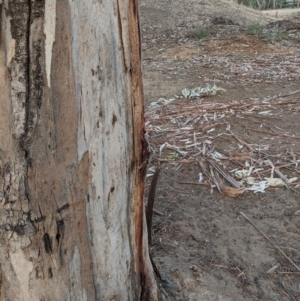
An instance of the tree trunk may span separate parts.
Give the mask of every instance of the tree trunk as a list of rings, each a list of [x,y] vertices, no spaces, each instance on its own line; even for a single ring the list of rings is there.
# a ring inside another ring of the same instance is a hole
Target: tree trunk
[[[143,201],[146,147],[144,136],[143,97],[141,78],[141,52],[137,0],[59,0],[3,0],[1,11],[0,78],[0,208],[0,256],[2,277],[1,300],[29,300],[33,301],[64,300],[158,300],[158,292],[149,258]]]
[[[262,3],[259,2],[259,0],[256,0],[258,7],[259,10],[262,10],[264,5],[264,2]],[[263,1],[264,1],[265,0],[263,0]]]

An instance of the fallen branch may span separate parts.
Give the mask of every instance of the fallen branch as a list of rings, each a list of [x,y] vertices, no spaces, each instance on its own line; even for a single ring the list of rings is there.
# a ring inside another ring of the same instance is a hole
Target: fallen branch
[[[198,185],[207,186],[211,186],[207,183],[195,182],[176,182],[180,184],[185,184]]]
[[[154,161],[162,162],[173,163],[182,163],[187,164],[197,162],[197,160],[179,160],[169,159],[153,158]]]
[[[244,188],[242,187],[244,186],[239,183],[225,172],[212,160],[208,159],[208,161],[222,176],[231,184],[236,188],[239,189]]]
[[[161,168],[159,165],[156,170],[153,176],[149,190],[149,192],[146,210],[146,219],[148,234],[148,242],[149,246],[151,246],[152,240],[152,227],[153,209],[155,198],[155,193],[158,180]]]
[[[297,90],[292,92],[284,94],[278,93],[280,94],[275,95],[272,97],[268,99],[268,101],[273,100],[277,98],[290,96],[296,94],[300,92],[300,90]]]
[[[300,140],[300,137],[295,136],[286,134],[277,133],[271,132],[260,130],[249,128],[247,129],[249,130],[262,133],[273,136],[277,136],[284,137],[293,138],[299,140]]]
[[[297,301],[297,299],[295,299],[293,295],[286,287],[283,282],[280,282],[281,285],[286,292],[293,301]]]
[[[260,234],[272,244],[281,254],[286,259],[300,272],[300,268],[282,251],[265,233],[252,221],[242,212],[239,213],[251,224],[258,230]]]
[[[153,208],[153,214],[155,214],[160,216],[164,216],[164,213],[161,212]]]
[[[240,138],[230,130],[229,129],[230,134],[234,137],[235,137],[237,141],[246,146],[250,151],[254,153],[255,151],[252,147]]]

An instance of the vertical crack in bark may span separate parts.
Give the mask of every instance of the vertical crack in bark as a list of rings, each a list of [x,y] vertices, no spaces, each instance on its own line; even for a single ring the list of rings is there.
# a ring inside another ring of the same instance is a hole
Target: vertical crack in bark
[[[31,14],[31,0],[28,0],[28,11],[27,26],[26,30],[27,36],[27,91],[25,107],[25,117],[26,123],[25,121],[24,138],[25,140],[27,136],[29,129],[28,123],[29,123],[29,113],[30,93],[30,34]],[[28,154],[25,148],[24,141],[23,139],[23,143],[22,148],[24,149],[25,155],[25,159],[27,159]]]
[[[44,62],[44,46],[43,42],[45,38],[43,34],[45,4],[44,0],[36,1],[28,0],[28,7],[27,38],[28,65],[27,74],[28,79],[27,82],[27,90],[26,113],[26,117],[24,141],[24,149],[29,149],[25,145],[29,143],[30,137],[36,126],[37,122],[39,109],[41,108],[44,91]]]
[[[121,21],[122,15],[120,9],[121,9],[120,6],[119,0],[117,1],[118,15],[118,24],[119,28],[120,40],[122,48],[123,64],[124,70],[126,74],[128,72],[128,68],[126,62],[126,55],[124,45],[123,36],[122,19]]]
[[[37,1],[25,0],[27,3],[28,13],[27,17],[26,38],[27,55],[26,76],[27,79],[25,107],[25,115],[24,134],[20,140],[20,146],[24,154],[24,163],[25,167],[24,182],[25,190],[24,192],[27,200],[30,203],[29,187],[28,182],[28,168],[32,163],[31,155],[29,151],[30,147],[30,138],[37,124],[38,112],[42,102],[43,90],[43,73],[41,63],[42,53],[43,30],[42,32],[44,13],[44,0]]]

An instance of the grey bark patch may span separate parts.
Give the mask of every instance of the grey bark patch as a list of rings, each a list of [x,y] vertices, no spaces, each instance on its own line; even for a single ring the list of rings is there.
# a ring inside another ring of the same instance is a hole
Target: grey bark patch
[[[72,284],[70,294],[71,300],[77,301],[87,301],[87,298],[86,293],[84,288],[82,288],[81,273],[81,260],[79,248],[75,246],[74,254],[72,259],[69,263],[69,271],[70,271],[69,275],[70,283]]]
[[[36,233],[36,229],[34,225],[30,222],[26,222],[26,224],[24,226],[24,234],[29,237],[32,236],[34,236]]]

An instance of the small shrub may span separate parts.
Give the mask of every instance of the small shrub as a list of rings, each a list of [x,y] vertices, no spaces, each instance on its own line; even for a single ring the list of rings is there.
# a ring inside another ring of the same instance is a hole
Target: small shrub
[[[186,64],[184,60],[181,60],[179,63],[179,67],[184,68]]]
[[[235,35],[236,36],[232,36],[231,39],[235,42],[239,42],[237,43],[241,42],[241,38],[239,36]]]
[[[151,62],[149,67],[152,69],[155,69],[157,67],[155,63],[156,62]]]
[[[260,24],[257,24],[250,26],[247,31],[247,34],[250,35],[257,35],[257,36],[261,34],[263,31],[263,29],[261,25]]]
[[[204,29],[200,27],[197,27],[192,33],[193,37],[198,39],[202,39],[208,36],[209,36],[208,32]]]

